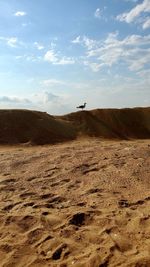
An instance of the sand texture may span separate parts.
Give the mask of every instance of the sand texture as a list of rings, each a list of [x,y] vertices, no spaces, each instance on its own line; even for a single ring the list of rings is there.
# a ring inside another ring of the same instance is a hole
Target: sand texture
[[[18,145],[14,146],[0,146],[0,267],[40,267],[44,266],[59,267],[140,267],[150,267],[150,144],[149,140],[117,141],[109,141],[92,138],[87,140],[83,139],[55,145],[37,146]]]

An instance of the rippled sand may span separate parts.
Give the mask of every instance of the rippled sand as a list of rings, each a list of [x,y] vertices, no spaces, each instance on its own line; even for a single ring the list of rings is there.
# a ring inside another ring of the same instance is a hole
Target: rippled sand
[[[0,267],[39,267],[44,266],[71,267],[105,267],[109,266],[130,267],[150,267],[150,142],[141,140],[135,141],[105,141],[97,139],[89,139],[54,145],[29,147],[25,146],[6,147],[0,146]]]

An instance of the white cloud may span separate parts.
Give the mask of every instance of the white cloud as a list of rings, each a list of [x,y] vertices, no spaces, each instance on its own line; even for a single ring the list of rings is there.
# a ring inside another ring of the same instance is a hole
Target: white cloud
[[[82,36],[80,36],[76,37],[73,41],[70,41],[75,44],[80,44],[87,48],[88,50],[92,50],[91,49],[96,47],[98,42],[95,40],[91,39],[86,36],[80,37]]]
[[[14,37],[11,37],[13,38],[9,38],[7,41],[7,44],[11,47],[16,47],[18,42],[18,38]]]
[[[0,103],[7,103],[8,104],[9,103],[18,105],[16,104],[30,104],[31,102],[29,99],[25,98],[21,98],[13,96],[0,96]]]
[[[73,58],[69,57],[61,57],[51,49],[52,50],[47,51],[45,55],[44,56],[44,60],[53,64],[54,65],[67,65],[74,64],[75,62],[75,60]]]
[[[102,7],[104,8],[97,8],[95,11],[94,15],[96,19],[100,19],[105,21],[106,22],[107,22],[109,18],[108,17],[104,15],[105,11],[107,8],[107,6]]]
[[[85,56],[83,59],[83,64],[90,67],[91,71],[97,72],[103,68],[103,67],[107,66],[111,68],[114,64],[118,64],[125,65],[128,69],[136,72],[141,69],[142,70],[150,61],[150,49],[148,48],[150,45],[150,35],[145,36],[139,35],[130,35],[120,40],[118,32],[109,33],[105,40],[94,40],[90,39],[90,46],[84,41],[85,37],[81,38],[82,42],[81,45],[84,45],[85,49]]]
[[[48,111],[50,115],[51,114],[62,114],[66,112],[69,112],[70,108],[70,104],[68,102],[68,96],[66,95],[55,94],[55,93],[47,91],[43,91],[39,93],[38,93],[32,97],[33,105],[37,110]]]
[[[150,18],[147,18],[144,23],[143,26],[143,28],[144,30],[150,28]]]
[[[51,42],[50,45],[51,49],[54,49],[56,47],[56,43],[55,42]]]
[[[43,57],[32,54],[26,54],[22,55],[17,55],[15,58],[18,60],[23,60],[23,59],[27,61],[36,62],[38,62],[42,60],[42,58]]]
[[[18,11],[13,15],[19,17],[26,16],[28,14],[26,12],[22,11]]]
[[[46,89],[51,88],[55,89],[57,88],[58,90],[58,87],[62,89],[63,88],[69,88],[67,89],[73,88],[75,91],[76,89],[80,90],[84,88],[87,89],[91,88],[90,87],[89,82],[88,84],[81,82],[70,82],[69,80],[65,80],[51,79],[46,79],[48,80],[44,80],[40,82],[40,84],[42,87],[43,88],[48,88]],[[86,66],[86,63],[85,64]],[[63,95],[64,97],[64,94]]]
[[[88,50],[93,49],[97,44],[97,42],[96,41],[85,36],[83,38],[83,42],[85,46],[86,46]]]
[[[44,48],[45,47],[37,42],[34,42],[34,46],[39,50],[43,50]]]
[[[22,44],[18,41],[18,38],[16,37],[0,37],[0,41],[4,41],[7,45],[13,48],[17,47],[18,44]]]
[[[100,9],[101,8],[97,8],[94,14],[95,17],[97,18],[101,18],[102,12]]]
[[[98,72],[104,64],[103,63],[101,64],[95,62],[85,61],[84,60],[84,65],[89,67],[93,72]]]
[[[23,109],[21,108],[28,109],[32,109],[36,110],[47,111],[52,114],[61,114],[65,112],[67,109],[69,112],[68,108],[67,97],[64,95],[58,95],[52,92],[47,91],[43,91],[41,92],[36,94],[27,96],[27,98],[22,98],[18,96],[0,96],[0,100],[1,108],[11,108]]]
[[[132,9],[128,12],[126,12],[117,16],[117,20],[122,21],[126,21],[124,22],[130,23],[134,21],[144,13],[150,12],[150,1],[148,0],[143,0],[143,2],[139,4],[138,4]],[[143,29],[146,29],[144,25],[143,24]]]
[[[43,85],[47,87],[51,87],[56,86],[63,85],[67,84],[63,81],[54,79],[46,79],[48,80],[44,80],[40,83]]]
[[[53,50],[49,50],[49,52],[48,50],[44,56],[44,60],[49,62],[52,63],[56,63],[58,59],[57,56]]]
[[[68,65],[75,64],[75,60],[72,58],[68,57],[64,57],[60,59],[58,59],[58,61],[53,64],[57,65]]]
[[[44,91],[46,92],[43,92],[40,96],[40,100],[41,98],[40,102],[42,99],[43,104],[46,104],[50,102],[57,102],[58,101],[60,97],[50,92]]]
[[[73,40],[71,42],[75,44],[80,44],[81,42],[81,38],[82,37],[78,36]]]
[[[150,69],[146,69],[139,71],[138,74],[139,75],[143,78],[146,79],[144,78],[149,79],[149,85],[150,83]]]
[[[136,71],[144,69],[144,65],[145,67],[147,63],[148,65],[150,61],[150,49],[146,49],[148,50],[146,51],[143,49],[135,49],[135,52],[131,55],[130,56],[127,60],[127,61],[129,65],[129,69],[133,71]]]
[[[19,60],[23,58],[25,57],[23,56],[17,56],[15,57],[18,61]]]

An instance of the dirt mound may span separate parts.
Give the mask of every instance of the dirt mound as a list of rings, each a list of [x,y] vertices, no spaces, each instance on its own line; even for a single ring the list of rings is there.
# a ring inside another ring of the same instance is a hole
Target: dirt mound
[[[0,110],[0,144],[11,144],[24,143],[29,142],[33,144],[41,144],[54,143],[71,140],[75,138],[75,134],[73,128],[67,122],[59,120],[54,118],[56,117],[51,116],[44,112],[33,111],[25,110]]]
[[[51,144],[65,141],[69,141],[81,136],[88,137],[99,137],[113,139],[145,138],[150,138],[150,108],[134,108],[132,109],[99,109],[88,111],[81,111],[61,116],[52,116],[44,112],[24,110],[0,110],[0,144],[13,144],[29,142],[33,144]]]
[[[96,110],[78,112],[69,114],[64,116],[63,119],[70,121],[77,130],[78,134],[96,137],[113,138],[125,139],[136,138],[150,138],[150,108],[128,108],[124,109],[94,109]]]

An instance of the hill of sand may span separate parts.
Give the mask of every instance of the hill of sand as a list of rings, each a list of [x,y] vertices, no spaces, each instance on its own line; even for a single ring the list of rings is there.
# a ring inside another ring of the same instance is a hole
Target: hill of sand
[[[0,144],[9,144],[26,143],[28,142],[32,144],[53,144],[59,142],[69,141],[81,137],[99,137],[111,139],[117,138],[121,139],[144,138],[150,138],[150,108],[134,108],[132,109],[99,109],[88,111],[81,111],[61,116],[52,116],[44,112],[24,110],[0,110]]]
[[[74,127],[76,127],[78,134],[86,136],[102,137],[111,139],[112,138],[128,139],[129,138],[150,138],[150,108],[128,108],[124,109],[99,109],[88,111],[78,112],[66,115],[61,118],[72,123]]]
[[[134,109],[102,109],[72,113],[64,116],[52,116],[42,112],[22,110],[0,110],[0,116],[0,253],[0,267],[109,267],[150,267],[150,138],[150,108],[136,108]],[[23,145],[25,144],[34,144],[34,146]]]
[[[42,112],[25,110],[0,110],[0,144],[9,144],[26,143],[28,142],[32,144],[44,144],[48,143],[52,144],[54,143],[66,141],[74,139],[76,135],[75,134],[74,130],[70,124],[59,119],[55,119],[55,117],[47,114],[46,112]]]
[[[150,144],[149,140],[115,141],[108,141],[93,138],[82,140],[53,145],[41,146],[0,146],[0,267],[6,267],[150,267]]]

